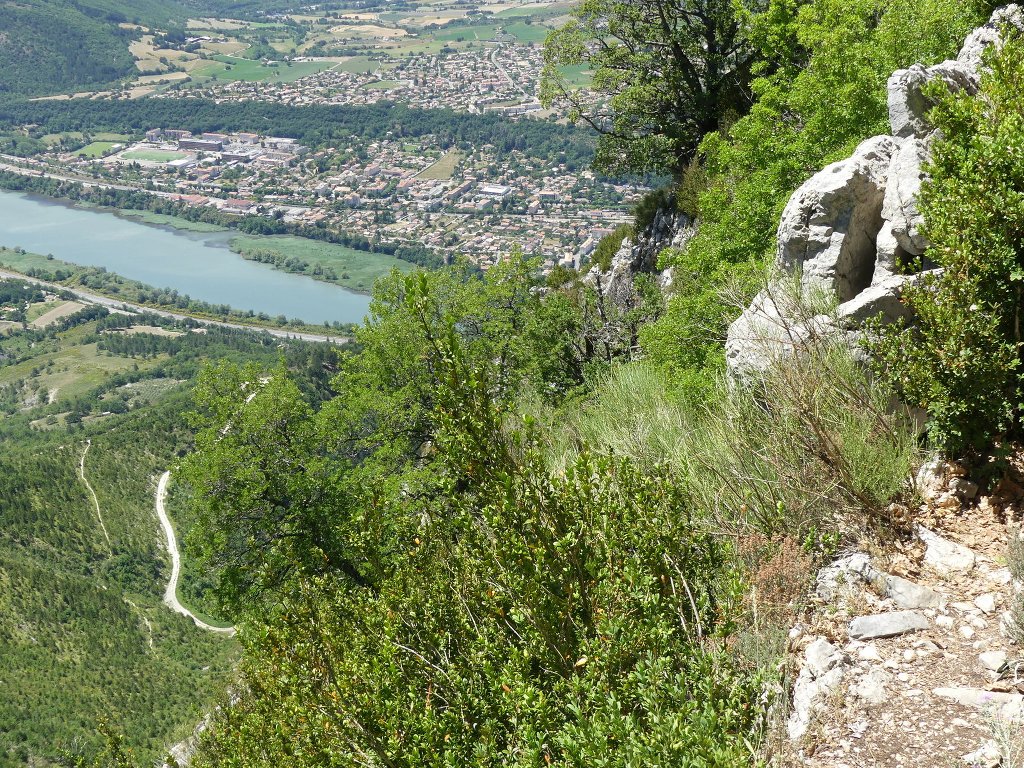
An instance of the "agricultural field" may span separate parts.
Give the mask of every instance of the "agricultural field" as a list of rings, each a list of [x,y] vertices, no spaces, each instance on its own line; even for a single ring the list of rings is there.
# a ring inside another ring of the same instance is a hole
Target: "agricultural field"
[[[39,329],[47,327],[83,309],[85,305],[75,301],[62,301],[58,302],[44,302],[41,307],[33,306],[28,313],[28,320],[30,327]]]
[[[463,153],[457,150],[451,150],[430,166],[421,172],[417,177],[421,179],[446,180],[450,180],[456,167],[463,157]]]
[[[225,81],[261,82],[268,81],[287,83],[335,66],[336,62],[330,61],[284,62],[274,62],[266,63],[254,60],[223,56],[217,56],[213,60],[205,62],[193,70],[193,77],[199,79],[214,79]]]
[[[96,159],[104,157],[123,145],[119,142],[105,141],[94,141],[75,152],[76,155],[87,159]]]

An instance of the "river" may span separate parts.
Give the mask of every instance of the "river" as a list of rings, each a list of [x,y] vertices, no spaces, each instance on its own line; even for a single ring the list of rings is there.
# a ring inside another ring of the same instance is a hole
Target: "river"
[[[361,322],[368,309],[369,297],[327,283],[273,269],[266,265],[246,260],[228,248],[234,232],[194,233],[131,220],[107,211],[85,209],[60,201],[0,189],[0,245],[53,256],[80,265],[95,266],[156,287],[173,289],[194,299],[275,316],[282,315],[311,323],[334,322]]]

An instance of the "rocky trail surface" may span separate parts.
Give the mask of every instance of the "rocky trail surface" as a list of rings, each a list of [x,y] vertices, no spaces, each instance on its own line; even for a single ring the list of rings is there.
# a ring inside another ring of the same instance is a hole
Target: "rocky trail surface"
[[[196,617],[190,610],[181,604],[177,596],[177,587],[180,576],[181,560],[175,533],[166,512],[165,505],[168,484],[170,479],[170,472],[166,471],[161,475],[157,488],[155,498],[155,508],[162,527],[167,544],[167,550],[172,562],[171,575],[166,588],[163,600],[166,605],[176,612],[192,619],[198,628],[232,636],[236,633],[234,627],[220,627],[209,624]]]
[[[1016,532],[1005,519],[1018,505],[991,504],[989,496],[962,506],[965,492],[954,490],[958,482],[976,492],[965,480],[948,482],[923,508],[929,527],[918,525],[912,538],[885,555],[870,556],[863,551],[843,556],[819,572],[809,617],[791,630],[790,639],[799,665],[787,727],[792,747],[790,764],[818,768],[876,768],[898,766],[929,768],[1018,766],[1024,764],[1024,651],[1014,638],[1014,608],[1022,585],[1015,581],[1007,564],[1007,549]]]

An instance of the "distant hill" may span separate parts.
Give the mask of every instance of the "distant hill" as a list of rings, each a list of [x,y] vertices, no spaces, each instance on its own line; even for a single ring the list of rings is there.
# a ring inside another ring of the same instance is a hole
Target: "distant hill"
[[[128,49],[130,40],[139,33],[119,25],[130,24],[164,27],[184,24],[189,12],[178,3],[155,0],[35,0],[0,0],[0,94],[37,95],[90,89],[106,85],[135,71],[133,58]]]

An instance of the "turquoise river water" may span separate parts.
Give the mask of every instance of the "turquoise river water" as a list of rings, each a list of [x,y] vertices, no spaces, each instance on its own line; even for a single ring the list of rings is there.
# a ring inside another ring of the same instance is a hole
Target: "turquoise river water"
[[[361,322],[367,310],[370,297],[306,277],[282,272],[260,263],[248,261],[228,249],[232,232],[194,233],[141,223],[106,211],[84,209],[50,199],[0,190],[0,245],[53,256],[79,265],[96,266],[156,287],[174,289],[193,298],[215,304],[227,304],[234,308],[296,318],[312,323],[333,322]]]

